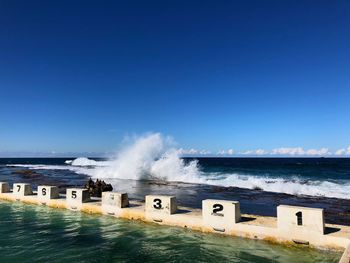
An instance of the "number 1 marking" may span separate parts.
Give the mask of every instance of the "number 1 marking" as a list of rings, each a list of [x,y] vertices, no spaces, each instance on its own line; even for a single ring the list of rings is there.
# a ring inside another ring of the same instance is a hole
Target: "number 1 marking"
[[[302,212],[298,211],[300,212],[298,212],[295,214],[297,218],[297,225],[301,225],[299,226],[303,225],[302,214]]]

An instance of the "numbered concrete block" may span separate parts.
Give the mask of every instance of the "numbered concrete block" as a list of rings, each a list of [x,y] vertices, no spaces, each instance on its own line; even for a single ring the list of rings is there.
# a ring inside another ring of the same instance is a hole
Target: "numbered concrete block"
[[[73,210],[80,210],[82,206],[83,203],[90,201],[90,197],[89,193],[87,189],[75,188],[70,188],[66,190],[66,198],[67,208]]]
[[[109,192],[102,192],[102,210],[104,214],[115,215],[117,215],[120,210],[121,209],[129,206],[129,202],[127,193]]]
[[[177,204],[176,199],[174,196],[154,195],[147,195],[146,197],[146,201],[145,208],[146,214],[165,215],[170,215],[176,213],[177,209]]]
[[[6,193],[10,192],[10,187],[8,183],[6,182],[0,182],[0,193]]]
[[[51,199],[55,199],[59,198],[59,192],[58,187],[54,186],[38,186],[38,192],[37,190],[38,197],[38,201],[41,203],[45,203]]]
[[[324,219],[324,213],[323,209],[284,205],[279,205],[277,208],[277,217],[278,227],[279,231],[292,234],[297,233],[303,233],[307,234],[312,233],[319,233],[323,235],[325,226]]]
[[[207,199],[202,201],[202,212],[203,222],[205,226],[213,229],[219,232],[225,232],[230,231],[234,229],[234,225],[239,222],[241,218],[240,209],[240,203],[236,201],[217,200],[211,199]]]
[[[20,197],[29,195],[33,195],[32,188],[30,184],[26,183],[17,183],[13,184],[13,194],[16,196]]]

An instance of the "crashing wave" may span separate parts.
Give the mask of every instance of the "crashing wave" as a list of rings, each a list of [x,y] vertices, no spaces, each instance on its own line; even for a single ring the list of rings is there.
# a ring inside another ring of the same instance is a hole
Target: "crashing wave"
[[[165,138],[158,133],[137,138],[132,144],[126,147],[121,151],[110,161],[108,166],[97,168],[95,172],[95,178],[107,178],[130,179],[136,180],[145,179],[158,179],[172,181],[194,182],[197,183],[204,182],[201,178],[199,169],[196,161],[186,162],[180,158],[180,152],[173,147],[171,139]]]

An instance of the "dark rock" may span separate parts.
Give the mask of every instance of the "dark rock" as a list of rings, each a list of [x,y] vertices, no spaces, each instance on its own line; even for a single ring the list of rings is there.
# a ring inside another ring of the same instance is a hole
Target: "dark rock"
[[[85,184],[85,188],[88,189],[90,196],[95,197],[102,197],[102,192],[108,191],[112,191],[113,189],[112,185],[106,183],[102,180],[97,179],[95,183],[91,178],[90,178],[88,182]]]

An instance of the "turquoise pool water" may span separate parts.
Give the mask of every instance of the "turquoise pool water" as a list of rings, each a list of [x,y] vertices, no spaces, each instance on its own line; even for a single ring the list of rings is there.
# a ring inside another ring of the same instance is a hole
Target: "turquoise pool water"
[[[0,262],[4,263],[9,262],[107,262],[299,262],[337,262],[342,253],[319,251],[306,248],[289,248],[260,241],[238,238],[226,237],[213,234],[204,234],[179,228],[160,226],[112,218],[107,216],[89,215],[78,212],[54,209],[40,206],[34,206],[0,201]]]

